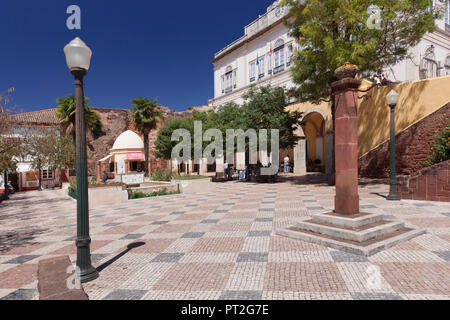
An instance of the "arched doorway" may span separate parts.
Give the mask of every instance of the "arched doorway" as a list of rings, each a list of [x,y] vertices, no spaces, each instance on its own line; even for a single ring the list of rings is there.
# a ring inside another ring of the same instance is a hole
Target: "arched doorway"
[[[302,127],[305,136],[306,152],[305,158],[306,162],[306,168],[307,172],[321,172],[325,173],[327,160],[326,153],[326,142],[327,124],[326,119],[322,113],[313,111],[306,114],[303,119],[304,124]]]

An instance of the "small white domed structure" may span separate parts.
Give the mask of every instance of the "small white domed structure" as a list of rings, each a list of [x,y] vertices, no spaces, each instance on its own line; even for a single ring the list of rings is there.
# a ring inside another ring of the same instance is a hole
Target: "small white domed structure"
[[[130,130],[127,130],[118,136],[113,145],[109,155],[97,161],[97,180],[101,180],[106,172],[114,173],[116,181],[123,182],[121,175],[140,174],[144,171],[145,165],[144,144],[140,136],[136,133]],[[143,180],[143,173],[142,178]]]
[[[111,150],[112,151],[124,150],[137,149],[144,149],[144,144],[142,140],[139,136],[139,135],[134,132],[130,130],[127,130],[118,136],[118,137],[115,141]]]

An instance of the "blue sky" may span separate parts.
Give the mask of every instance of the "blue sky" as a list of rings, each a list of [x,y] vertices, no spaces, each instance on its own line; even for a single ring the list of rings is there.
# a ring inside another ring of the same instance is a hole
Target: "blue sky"
[[[226,0],[169,1],[131,0],[124,1],[112,0],[90,0],[82,1],[48,0],[32,1],[17,0],[3,2],[1,6],[2,16],[0,20],[0,64],[0,93],[12,86],[16,88],[11,104],[19,112],[55,107],[57,97],[73,94],[73,79],[66,66],[62,48],[75,37],[80,37],[93,51],[90,70],[85,79],[85,95],[90,98],[90,104],[97,107],[112,107],[129,108],[131,99],[139,96],[157,98],[158,102],[175,110],[183,110],[190,105],[206,105],[208,100],[213,97],[213,68],[210,62],[216,52],[243,35],[243,28],[266,10],[273,0]],[[81,7],[81,30],[67,30],[67,7],[73,3]]]

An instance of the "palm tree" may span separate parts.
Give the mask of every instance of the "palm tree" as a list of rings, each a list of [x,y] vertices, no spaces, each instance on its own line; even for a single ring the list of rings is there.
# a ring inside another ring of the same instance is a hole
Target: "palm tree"
[[[58,104],[56,111],[62,125],[62,131],[67,134],[71,135],[75,146],[76,145],[75,126],[76,105],[75,100],[75,96],[71,95],[56,100]],[[85,96],[84,103],[85,107],[85,111],[86,127],[96,136],[101,132],[102,124],[99,115],[94,111],[93,111],[91,106],[87,106],[89,99]]]
[[[149,160],[149,138],[148,136],[151,130],[156,128],[158,122],[162,120],[162,112],[157,108],[160,106],[155,99],[151,101],[147,98],[139,97],[131,101],[132,105],[131,114],[137,130],[144,135],[144,142],[145,164],[145,177],[149,176],[148,164]]]

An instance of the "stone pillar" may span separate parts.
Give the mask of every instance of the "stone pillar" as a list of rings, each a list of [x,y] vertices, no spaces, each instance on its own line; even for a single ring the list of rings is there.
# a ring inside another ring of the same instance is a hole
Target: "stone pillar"
[[[294,155],[294,168],[293,170],[294,174],[302,175],[306,174],[307,170],[306,169],[306,144],[305,135],[303,131],[302,127],[299,126],[296,131],[295,134],[300,137],[300,139],[294,147],[293,151]]]
[[[202,158],[201,157],[199,166],[200,168],[200,175],[203,175],[207,174],[207,158]]]
[[[333,147],[333,133],[327,133],[325,139],[325,165],[325,172],[328,176],[332,174],[332,165]]]
[[[97,181],[101,181],[102,179],[101,163],[99,160],[96,164],[96,179]]]
[[[216,173],[224,173],[224,157],[222,156],[217,158],[216,159]]]
[[[245,159],[245,155],[246,157],[245,151],[241,151],[236,153],[236,167],[234,167],[238,170],[245,170],[246,166]]]
[[[347,64],[339,68],[334,72],[339,80],[331,84],[335,103],[335,148],[336,182],[335,211],[338,213],[348,215],[359,213],[358,182],[358,138],[357,131],[358,127],[357,116],[357,110],[358,94],[355,90],[360,86],[361,81],[354,78],[358,70],[357,66]]]
[[[188,160],[188,173],[190,176],[193,172],[193,164],[192,160]]]

